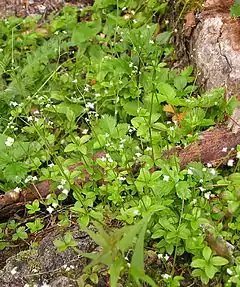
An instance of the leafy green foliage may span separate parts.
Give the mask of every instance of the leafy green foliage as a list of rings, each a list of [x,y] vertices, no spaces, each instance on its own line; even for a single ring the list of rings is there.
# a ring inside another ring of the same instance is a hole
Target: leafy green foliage
[[[230,11],[230,15],[233,17],[239,17],[240,15],[240,2],[239,0],[235,0],[233,5],[231,6]]]
[[[215,273],[219,271],[218,267],[221,266],[228,264],[228,260],[222,257],[218,256],[212,256],[212,252],[210,248],[207,246],[205,246],[202,253],[203,258],[197,258],[192,261],[191,266],[199,269],[195,269],[192,273],[193,276],[200,276],[201,280],[203,284],[206,284],[210,281],[208,280],[214,278]]]
[[[26,240],[29,234],[43,230],[45,223],[41,217],[47,213],[50,221],[53,215],[62,227],[69,227],[74,220],[102,247],[102,252],[84,255],[93,260],[83,275],[78,278],[79,285],[88,280],[98,285],[98,268],[103,264],[107,265],[112,287],[116,286],[120,275],[127,274],[129,283],[139,285],[145,283],[151,286],[179,286],[182,279],[176,267],[189,273],[191,259],[182,267],[181,257],[192,258],[193,276],[199,277],[204,284],[210,280],[237,283],[237,279],[223,269],[220,274],[220,267],[228,263],[206,246],[206,233],[201,226],[211,225],[214,233],[233,244],[239,250],[240,207],[239,202],[239,167],[218,169],[195,162],[181,169],[178,158],[163,159],[163,153],[174,146],[185,146],[199,139],[200,132],[223,120],[225,113],[231,112],[235,100],[226,103],[223,88],[200,94],[195,82],[192,65],[176,72],[169,64],[174,60],[174,48],[171,43],[172,31],[163,31],[156,36],[156,20],[165,14],[168,8],[168,1],[128,1],[96,0],[93,6],[79,11],[72,7],[65,7],[58,16],[52,18],[38,30],[37,18],[20,19],[12,17],[0,23],[0,112],[0,185],[3,192],[10,190],[20,194],[30,183],[37,193],[36,182],[51,181],[48,197],[26,203],[26,211],[35,217],[26,223],[11,220],[0,228],[0,249],[8,246],[9,236],[14,240]],[[165,253],[164,264],[158,264],[162,269],[151,279],[145,270],[146,246],[160,257]],[[70,232],[54,242],[58,250],[63,251],[70,247],[77,251],[77,244]],[[118,229],[103,229],[102,224],[109,219],[125,225]],[[235,275],[239,274],[238,261],[228,269]],[[87,225],[97,221],[94,231]],[[180,1],[185,7],[191,4]],[[238,13],[234,5],[233,13]]]

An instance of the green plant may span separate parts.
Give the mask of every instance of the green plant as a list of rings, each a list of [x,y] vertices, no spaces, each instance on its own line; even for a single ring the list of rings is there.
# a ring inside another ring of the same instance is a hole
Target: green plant
[[[94,240],[102,248],[101,252],[88,254],[76,250],[77,252],[86,257],[92,259],[92,262],[85,268],[88,269],[98,264],[103,264],[108,266],[109,270],[110,278],[110,282],[111,286],[117,286],[117,282],[119,281],[120,274],[125,268],[129,269],[129,274],[138,285],[140,284],[140,281],[146,282],[151,286],[157,286],[152,279],[145,274],[144,267],[144,238],[148,222],[149,222],[149,217],[146,217],[139,222],[133,226],[124,227],[120,229],[114,230],[107,233],[100,224],[96,223],[94,224],[98,232],[96,233],[89,229],[83,228]],[[125,260],[125,254],[133,244],[133,238],[135,242],[135,246],[130,264]]]
[[[218,256],[213,256],[211,249],[207,246],[205,246],[202,252],[202,257],[193,259],[192,263],[191,264],[192,267],[197,268],[192,273],[193,276],[199,276],[201,279],[202,283],[207,284],[214,276],[219,270],[219,266],[222,266],[228,264],[228,260],[222,257]]]
[[[170,65],[175,59],[171,37],[176,32],[164,30],[166,25],[162,22],[160,34],[156,22],[166,16],[168,1],[122,1],[96,0],[93,6],[79,11],[72,7],[65,7],[58,16],[51,16],[39,32],[37,18],[20,19],[12,17],[0,23],[0,81],[1,85],[0,110],[0,186],[2,192],[12,191],[11,195],[18,197],[29,185],[37,191],[37,183],[43,181],[51,184],[46,197],[26,204],[27,214],[34,214],[34,218],[26,219],[25,227],[18,219],[4,223],[0,233],[1,249],[11,244],[11,240],[27,239],[27,232],[34,233],[42,230],[44,222],[53,218],[63,227],[70,227],[74,220],[102,247],[102,252],[85,255],[93,260],[86,272],[79,278],[79,282],[90,280],[97,285],[99,266],[108,265],[112,285],[116,285],[120,274],[139,285],[146,281],[151,286],[162,284],[169,286],[179,286],[181,278],[178,270],[183,270],[181,275],[188,274],[192,256],[194,266],[201,261],[196,272],[202,280],[226,283],[229,278],[225,271],[219,273],[219,259],[211,253],[209,261],[204,257],[207,234],[201,226],[211,226],[211,232],[229,241],[239,250],[239,165],[216,169],[209,164],[205,166],[198,162],[192,163],[183,169],[175,156],[165,160],[163,154],[171,148],[189,145],[199,139],[200,132],[223,120],[224,114],[231,111],[234,101],[226,103],[223,88],[200,94],[195,82],[192,65],[177,71]],[[144,252],[148,248],[155,254],[165,254],[162,264],[158,264],[151,280],[144,270]],[[71,247],[77,250],[77,244],[70,232],[54,242],[59,251]],[[196,6],[201,2],[181,1],[177,3],[184,13],[191,5]],[[111,229],[111,223],[115,221],[124,226],[119,229]],[[125,258],[126,253],[130,254],[131,263]],[[92,221],[98,221],[92,230]],[[104,221],[108,223],[103,230]],[[185,254],[187,259],[182,263]]]
[[[233,17],[239,17],[240,15],[240,2],[239,0],[235,0],[233,5],[231,6],[230,11],[230,15]]]

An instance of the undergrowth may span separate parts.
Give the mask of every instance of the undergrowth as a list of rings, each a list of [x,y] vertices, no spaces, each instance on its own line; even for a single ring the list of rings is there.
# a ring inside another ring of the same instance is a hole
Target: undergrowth
[[[49,213],[62,227],[69,227],[74,220],[103,248],[99,254],[83,255],[93,259],[89,268],[97,264],[108,265],[111,278],[111,286],[117,286],[120,274],[128,274],[127,284],[141,285],[144,281],[153,286],[179,286],[186,273],[198,278],[206,285],[210,280],[216,285],[224,282],[225,286],[234,286],[240,284],[239,246],[239,197],[240,177],[237,161],[235,166],[230,162],[228,167],[218,169],[195,162],[181,170],[178,158],[167,160],[162,157],[163,152],[175,146],[186,146],[199,138],[200,132],[223,120],[224,114],[230,110],[231,103],[225,103],[223,88],[199,95],[191,65],[180,71],[173,70],[170,65],[174,59],[174,49],[170,40],[174,32],[166,30],[156,35],[156,20],[167,12],[168,3],[163,1],[103,1],[98,0],[93,6],[79,11],[72,7],[65,7],[58,17],[51,17],[43,26],[38,26],[38,17],[22,19],[12,17],[0,23],[0,80],[1,84],[0,109],[1,113],[0,128],[0,185],[2,193],[12,190],[18,194],[31,183],[35,186],[38,182],[51,180],[51,188],[48,197],[28,202],[25,207],[31,219],[25,224],[15,219],[1,224],[0,235],[0,246],[2,250],[15,241],[27,240],[29,235],[42,231],[47,222],[44,214]],[[158,257],[160,267],[152,279],[144,273],[144,256],[150,252]],[[77,249],[70,232],[63,239],[54,242],[60,251],[70,247]],[[101,226],[112,220],[117,220],[123,227],[108,232]],[[88,277],[87,273],[78,279],[82,287]],[[235,246],[233,255],[231,247],[224,249],[227,240]],[[94,221],[96,233],[86,227]],[[90,278],[95,284],[98,279],[96,274]],[[208,246],[210,236],[215,246]],[[183,264],[180,259],[185,257],[187,261]],[[222,248],[224,252],[216,252],[217,248]]]

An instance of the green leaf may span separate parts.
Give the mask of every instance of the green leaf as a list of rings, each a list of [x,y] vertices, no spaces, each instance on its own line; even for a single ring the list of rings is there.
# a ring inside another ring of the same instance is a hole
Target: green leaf
[[[174,88],[170,85],[166,83],[162,82],[161,82],[157,84],[157,87],[161,95],[162,96],[158,96],[159,101],[162,102],[166,101],[166,103],[167,101],[170,105],[176,96],[176,92]]]
[[[77,145],[73,143],[68,144],[65,148],[64,151],[65,152],[70,152],[78,150],[77,149]]]
[[[96,35],[101,29],[101,21],[99,20],[95,20],[97,21],[92,21],[90,22],[86,21],[79,23],[73,31],[72,38],[72,42],[75,44],[73,45],[78,45],[91,39],[96,37]]]
[[[228,264],[229,261],[226,259],[222,257],[218,256],[213,256],[215,257],[211,258],[210,263],[215,266],[220,266]]]
[[[109,270],[110,276],[110,286],[115,287],[117,286],[117,281],[118,283],[120,273],[122,269],[122,268],[124,265],[123,259],[120,257],[118,257],[113,263],[113,265],[112,263]]]
[[[179,198],[180,198],[185,200],[190,198],[191,196],[191,190],[188,188],[189,186],[188,182],[184,181],[181,181],[176,184],[176,192]]]
[[[139,107],[144,107],[143,106],[140,102],[140,105],[138,106],[136,103],[136,101],[131,101],[133,102],[128,101],[130,102],[126,102],[123,107],[123,108],[129,115],[133,116],[137,116],[138,114],[137,110],[138,110]]]
[[[187,82],[187,78],[184,76],[178,76],[174,78],[174,84],[178,91],[179,90],[184,90],[185,86],[186,88]]]
[[[209,261],[212,254],[212,251],[210,247],[206,246],[205,246],[202,253],[203,253],[203,255],[204,259],[208,262]]]
[[[132,245],[132,241],[136,236],[142,227],[143,223],[144,224],[143,220],[140,221],[134,225],[127,229],[123,237],[119,243],[118,242],[119,249],[120,249],[122,253],[126,252],[128,248]]]
[[[79,144],[82,145],[87,142],[88,142],[91,137],[90,135],[85,135],[81,137],[79,141]]]
[[[140,233],[136,243],[134,251],[131,262],[131,268],[132,268],[139,271],[144,273],[144,239],[147,227],[149,220],[149,216],[148,216],[143,219],[143,226]],[[131,270],[130,271],[131,273]]]
[[[97,274],[96,273],[92,273],[89,277],[89,278],[94,284],[98,284],[99,279]]]
[[[212,279],[213,278],[215,274],[218,270],[217,268],[210,264],[209,263],[206,267],[205,265],[205,272],[208,277],[208,278]]]
[[[164,45],[168,43],[172,34],[171,32],[166,31],[161,33],[156,37],[156,42],[160,44]]]
[[[230,10],[230,15],[233,17],[240,17],[240,4],[235,2],[231,7]]]
[[[64,241],[59,239],[54,240],[53,242],[56,247],[58,251],[65,251],[68,247]]]
[[[196,259],[192,261],[191,266],[192,267],[197,268],[204,269],[206,265],[206,261],[202,259]]]
[[[21,162],[17,162],[15,163],[9,164],[4,171],[4,175],[7,181],[11,182],[20,183],[21,181],[21,180],[25,179],[28,171],[27,165]]]

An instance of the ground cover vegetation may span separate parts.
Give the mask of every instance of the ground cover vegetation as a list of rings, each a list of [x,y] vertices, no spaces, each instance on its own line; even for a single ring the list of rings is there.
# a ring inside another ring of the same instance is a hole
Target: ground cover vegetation
[[[240,216],[240,177],[238,160],[240,153],[224,167],[203,166],[200,162],[194,162],[181,170],[178,158],[164,159],[162,153],[176,146],[186,146],[199,138],[200,132],[223,121],[225,113],[230,113],[234,102],[225,102],[223,88],[200,94],[193,75],[193,66],[188,66],[180,71],[172,69],[172,64],[175,60],[174,47],[171,43],[171,36],[179,32],[176,27],[174,31],[168,29],[168,20],[163,18],[169,10],[168,1],[134,1],[96,0],[93,6],[80,11],[73,7],[65,7],[58,16],[50,16],[46,23],[38,27],[39,16],[23,19],[12,17],[0,22],[0,109],[1,113],[0,128],[0,185],[2,193],[12,190],[18,194],[29,185],[46,180],[51,180],[51,191],[46,198],[40,198],[26,204],[24,220],[14,218],[0,224],[0,249],[4,248],[21,241],[27,241],[29,236],[43,231],[47,220],[55,219],[61,227],[67,227],[76,222],[102,247],[101,252],[94,254],[83,254],[92,260],[85,274],[79,278],[80,287],[89,277],[95,285],[98,280],[96,266],[103,264],[109,267],[111,286],[116,286],[121,274],[126,276],[126,286],[179,286],[187,273],[190,282],[196,277],[200,285],[213,282],[214,286],[240,286],[239,240]],[[72,235],[68,231],[62,240],[56,240],[55,244],[58,249],[77,248]],[[153,274],[145,274],[146,256],[158,256],[159,270]],[[239,16],[239,4],[237,0],[232,9],[233,16]],[[157,21],[162,18],[161,31],[157,28]]]

